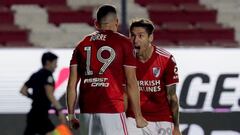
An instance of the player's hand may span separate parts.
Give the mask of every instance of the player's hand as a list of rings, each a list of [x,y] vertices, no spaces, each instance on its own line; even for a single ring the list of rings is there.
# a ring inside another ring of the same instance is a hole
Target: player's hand
[[[79,121],[75,116],[74,114],[68,114],[67,118],[68,124],[71,129],[78,129],[80,125]]]
[[[147,126],[148,124],[147,120],[143,117],[141,116],[138,117],[134,119],[136,119],[136,124],[137,128],[143,128]]]
[[[180,131],[179,127],[174,127],[173,134],[174,135],[182,135]]]

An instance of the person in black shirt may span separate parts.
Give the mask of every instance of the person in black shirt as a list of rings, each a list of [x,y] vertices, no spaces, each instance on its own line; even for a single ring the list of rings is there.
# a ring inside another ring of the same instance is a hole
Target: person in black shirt
[[[23,85],[20,91],[20,93],[27,97],[32,99],[32,107],[30,111],[27,115],[27,124],[26,128],[24,132],[24,135],[33,135],[37,133],[42,135],[46,135],[51,133],[54,129],[55,127],[51,121],[48,116],[48,111],[50,108],[52,104],[55,109],[56,109],[58,116],[59,119],[61,123],[65,123],[65,117],[63,113],[61,111],[62,107],[61,105],[56,99],[53,94],[55,82],[52,74],[57,66],[57,59],[58,57],[54,54],[50,52],[47,52],[42,55],[42,65],[43,67],[38,71],[31,75],[30,79]],[[27,90],[30,88],[32,89],[32,93],[31,93]]]

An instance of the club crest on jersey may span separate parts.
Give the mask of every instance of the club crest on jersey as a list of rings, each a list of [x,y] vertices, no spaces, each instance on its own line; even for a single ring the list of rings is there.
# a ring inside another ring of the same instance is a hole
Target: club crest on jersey
[[[152,71],[153,69],[153,73],[154,77],[157,77],[155,78],[159,77],[160,73],[160,68],[158,67],[153,67]]]

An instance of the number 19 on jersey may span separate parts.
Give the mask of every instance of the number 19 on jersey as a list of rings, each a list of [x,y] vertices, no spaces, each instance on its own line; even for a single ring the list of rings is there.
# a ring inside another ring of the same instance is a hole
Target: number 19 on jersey
[[[97,52],[97,60],[102,63],[103,63],[102,67],[101,67],[99,72],[98,73],[99,75],[100,73],[100,75],[104,73],[111,63],[112,63],[116,56],[116,54],[113,48],[112,48],[108,46],[103,46],[99,48]],[[84,52],[85,50],[87,54],[86,57],[87,55],[86,62],[86,70],[85,75],[93,75],[93,71],[90,69],[91,65],[91,54],[92,56],[91,48],[92,50],[91,46],[87,46],[85,47],[84,48]],[[103,51],[105,51],[109,52],[110,56],[107,58],[103,58],[102,55]]]

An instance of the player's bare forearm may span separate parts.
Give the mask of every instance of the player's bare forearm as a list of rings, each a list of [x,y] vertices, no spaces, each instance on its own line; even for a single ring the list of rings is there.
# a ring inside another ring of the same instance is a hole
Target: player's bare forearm
[[[127,87],[127,94],[129,98],[130,103],[135,115],[135,117],[136,117],[143,115],[141,113],[140,105],[140,101],[139,100],[140,96],[137,85],[135,86],[130,86],[132,85],[128,86]]]
[[[76,102],[77,94],[76,86],[78,78],[77,80],[77,66],[72,66],[70,67],[70,71],[69,78],[67,88],[67,101],[68,113],[70,114],[74,114],[75,106]]]
[[[140,106],[140,92],[138,86],[135,72],[136,72],[134,68],[131,68],[125,67],[125,71],[127,84],[126,83],[127,93],[128,99],[131,105],[132,109],[135,114],[135,117],[142,116]]]
[[[70,114],[74,114],[76,100],[77,94],[76,90],[74,88],[68,87],[67,90],[67,101],[68,113]]]
[[[179,105],[178,101],[177,96],[175,96],[171,98],[170,101],[171,109],[173,113],[174,126],[177,127],[179,127]]]
[[[56,109],[57,112],[56,113],[58,116],[61,123],[66,123],[64,114],[62,112],[62,106],[59,101],[55,98],[53,92],[54,94],[54,87],[51,85],[45,85],[44,88],[45,86],[45,91],[47,96],[49,100]]]
[[[54,91],[54,87],[50,85],[45,85],[45,91],[47,96],[49,100],[52,104],[57,110],[61,110],[62,108],[61,104],[57,101],[59,100],[55,100],[57,99],[55,98],[53,93]]]
[[[179,105],[178,98],[176,94],[176,85],[171,85],[173,86],[168,86],[167,89],[167,91],[169,102],[173,115],[174,126],[178,128],[179,126]]]
[[[136,125],[138,128],[142,128],[146,127],[148,123],[143,117],[141,112],[140,103],[140,93],[139,88],[137,82],[136,73],[135,68],[133,68],[125,67],[125,71],[127,83],[127,94],[129,98],[130,103],[133,111],[135,115]]]
[[[125,113],[128,107],[128,97],[126,92],[126,90],[127,92],[126,87],[124,87],[124,92],[123,96],[124,100],[124,109]]]

